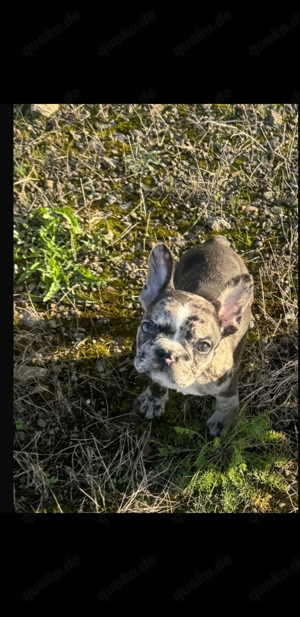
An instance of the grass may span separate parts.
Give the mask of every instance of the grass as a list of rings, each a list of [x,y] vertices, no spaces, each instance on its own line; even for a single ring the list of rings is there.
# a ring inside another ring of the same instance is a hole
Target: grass
[[[15,362],[15,509],[19,512],[149,512],[188,513],[204,512],[233,513],[295,512],[297,508],[297,208],[297,107],[284,105],[62,105],[58,113],[50,119],[32,119],[28,105],[15,105],[15,226],[14,354]],[[183,251],[212,235],[205,222],[210,216],[222,216],[232,227],[224,232],[244,258],[255,281],[253,321],[239,371],[241,405],[237,423],[220,439],[207,434],[206,422],[213,410],[214,398],[183,397],[172,390],[165,415],[151,424],[132,413],[132,402],[146,384],[133,367],[136,331],[142,312],[137,298],[145,278],[149,251],[154,242],[165,241],[178,260]],[[270,107],[280,111],[283,123],[277,128],[266,122]]]
[[[29,280],[36,280],[37,287],[43,290],[42,301],[46,302],[52,299],[59,290],[64,293],[68,292],[69,298],[77,283],[83,282],[83,287],[107,285],[113,278],[106,278],[92,274],[90,269],[76,263],[79,252],[83,253],[88,245],[93,242],[93,234],[84,233],[80,227],[78,217],[69,207],[59,208],[55,207],[51,209],[43,208],[37,208],[30,213],[29,217],[31,240],[30,244],[21,239],[19,231],[15,230],[16,249],[14,258],[15,264],[15,272],[19,274],[19,268],[18,263],[26,262],[27,266],[21,265],[22,272],[15,281],[19,283]],[[102,245],[103,236],[97,234],[97,242],[103,257],[105,256],[105,250]],[[39,277],[32,277],[35,272]]]

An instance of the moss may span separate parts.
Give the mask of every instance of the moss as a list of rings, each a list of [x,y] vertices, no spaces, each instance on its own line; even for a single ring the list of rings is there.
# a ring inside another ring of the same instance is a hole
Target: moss
[[[133,115],[130,119],[125,121],[120,119],[119,118],[116,122],[116,130],[126,135],[130,133],[131,130],[138,129],[141,127],[141,123],[139,118],[138,115]]]
[[[152,186],[154,183],[154,178],[151,176],[143,176],[143,184],[145,184],[147,186]]]

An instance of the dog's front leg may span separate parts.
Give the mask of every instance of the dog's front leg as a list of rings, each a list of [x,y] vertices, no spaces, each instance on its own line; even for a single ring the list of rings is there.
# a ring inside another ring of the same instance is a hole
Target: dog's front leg
[[[220,436],[225,426],[232,420],[239,406],[238,383],[236,374],[234,374],[227,389],[216,396],[216,410],[206,423],[212,436]]]
[[[133,406],[133,410],[136,412],[140,412],[146,419],[150,419],[162,416],[165,410],[165,406],[168,399],[168,389],[154,382],[148,376],[148,381],[149,385],[147,389],[134,401]]]

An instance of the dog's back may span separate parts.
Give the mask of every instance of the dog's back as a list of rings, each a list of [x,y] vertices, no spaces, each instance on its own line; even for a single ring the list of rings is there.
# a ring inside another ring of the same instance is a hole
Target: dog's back
[[[221,290],[225,287],[227,282],[235,276],[243,273],[248,274],[247,268],[241,257],[232,249],[228,240],[223,236],[213,236],[203,243],[188,250],[181,258],[175,269],[174,276],[174,283],[175,289],[197,294],[212,302],[216,300],[219,295]]]

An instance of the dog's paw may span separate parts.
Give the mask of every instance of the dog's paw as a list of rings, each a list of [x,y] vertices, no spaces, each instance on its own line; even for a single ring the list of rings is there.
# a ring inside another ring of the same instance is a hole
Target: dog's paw
[[[216,411],[209,419],[207,422],[207,425],[209,429],[211,435],[216,436],[220,436],[222,433],[224,429],[225,423],[225,419],[223,414],[222,414],[218,411]]]
[[[149,420],[158,417],[162,416],[165,410],[165,405],[168,398],[167,394],[159,398],[154,396],[151,392],[150,388],[148,388],[133,402],[133,411],[141,413],[145,418]]]

